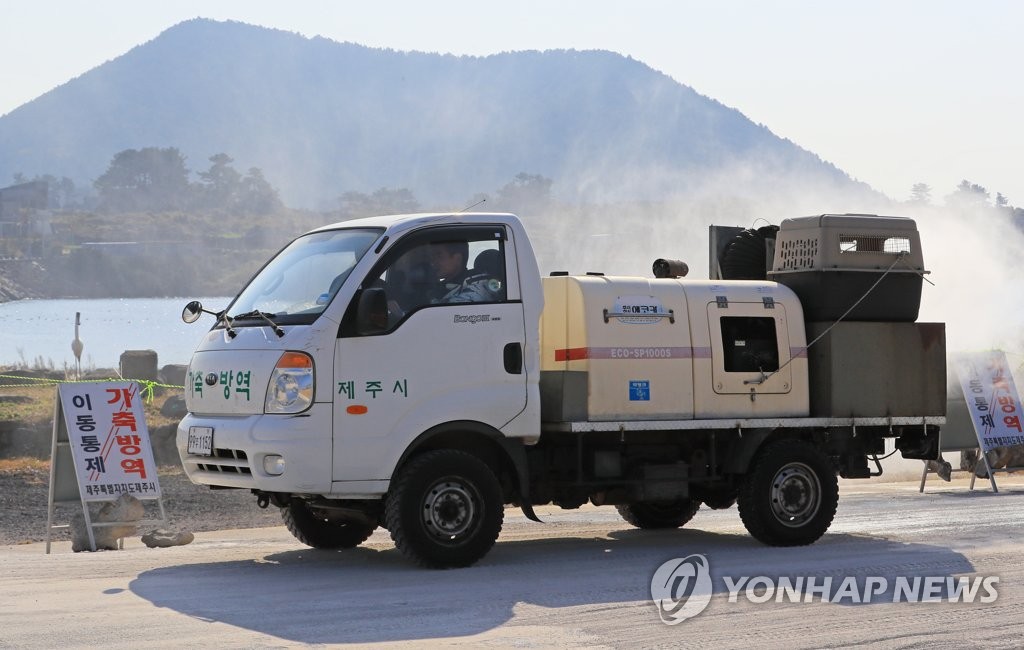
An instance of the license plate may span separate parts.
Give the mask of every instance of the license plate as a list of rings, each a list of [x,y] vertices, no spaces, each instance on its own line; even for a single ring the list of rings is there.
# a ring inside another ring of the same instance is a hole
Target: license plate
[[[213,447],[213,427],[207,427],[191,426],[189,430],[187,447],[187,451],[190,455],[211,456]]]

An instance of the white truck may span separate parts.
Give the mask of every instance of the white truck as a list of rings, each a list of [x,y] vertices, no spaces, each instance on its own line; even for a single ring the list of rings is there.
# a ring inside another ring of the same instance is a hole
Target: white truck
[[[811,544],[826,532],[837,509],[838,477],[875,476],[888,437],[907,458],[936,458],[939,426],[945,423],[945,341],[943,324],[916,323],[924,268],[916,226],[911,219],[857,215],[824,215],[785,220],[779,228],[737,232],[712,250],[712,280],[676,278],[683,264],[658,260],[655,279],[555,272],[542,280],[527,233],[515,215],[475,213],[386,216],[327,225],[295,239],[263,267],[225,310],[214,313],[193,300],[182,313],[188,323],[209,312],[217,320],[189,362],[186,391],[187,414],[178,427],[177,444],[186,473],[198,485],[252,490],[260,507],[276,506],[296,539],[315,548],[352,548],[382,525],[405,556],[427,567],[465,567],[484,557],[499,536],[506,504],[517,505],[532,520],[537,504],[615,506],[626,521],[640,528],[679,528],[704,505],[717,510],[735,505],[751,535],[770,546]],[[441,278],[436,253],[443,248],[470,268]]]

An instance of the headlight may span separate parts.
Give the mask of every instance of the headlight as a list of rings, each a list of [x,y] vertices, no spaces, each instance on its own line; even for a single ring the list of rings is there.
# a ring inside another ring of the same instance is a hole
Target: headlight
[[[270,378],[265,403],[265,413],[282,414],[300,413],[310,407],[313,401],[315,387],[313,361],[309,355],[299,352],[285,352],[279,360]]]

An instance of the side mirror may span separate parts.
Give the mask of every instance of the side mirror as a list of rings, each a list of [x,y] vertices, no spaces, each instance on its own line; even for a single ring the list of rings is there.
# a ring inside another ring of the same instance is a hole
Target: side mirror
[[[385,331],[388,325],[388,307],[386,294],[383,288],[369,288],[363,290],[359,297],[356,316],[356,330],[358,335],[366,335],[379,333]]]
[[[203,309],[200,301],[195,300],[188,303],[184,308],[181,316],[183,321],[188,324],[193,323],[199,319],[203,311]]]

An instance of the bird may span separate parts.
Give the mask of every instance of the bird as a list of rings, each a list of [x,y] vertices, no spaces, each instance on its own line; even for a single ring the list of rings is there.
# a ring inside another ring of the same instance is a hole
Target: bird
[[[80,360],[84,345],[79,336],[80,316],[80,312],[76,312],[75,321],[75,335],[73,340],[71,343],[71,348],[76,359],[76,379],[80,379]]]

